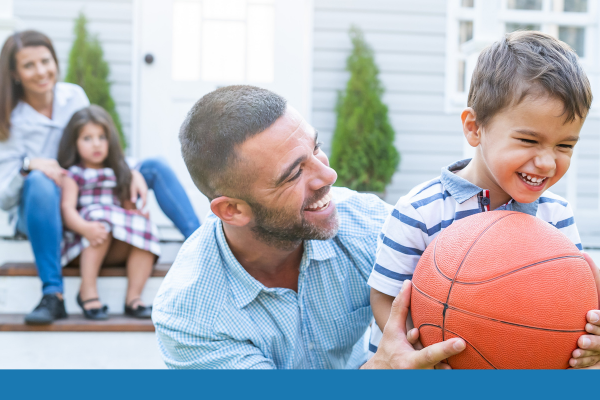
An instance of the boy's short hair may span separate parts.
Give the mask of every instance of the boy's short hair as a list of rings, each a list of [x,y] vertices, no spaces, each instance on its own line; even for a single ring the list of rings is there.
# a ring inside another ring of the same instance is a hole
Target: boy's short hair
[[[485,126],[495,114],[512,105],[517,105],[526,97],[541,91],[562,101],[564,105],[565,122],[573,122],[577,116],[584,120],[592,104],[592,93],[590,84],[575,52],[566,44],[544,33],[528,31],[518,31],[507,35],[502,39],[483,50],[478,59],[472,78],[467,105],[474,110],[478,124]]]

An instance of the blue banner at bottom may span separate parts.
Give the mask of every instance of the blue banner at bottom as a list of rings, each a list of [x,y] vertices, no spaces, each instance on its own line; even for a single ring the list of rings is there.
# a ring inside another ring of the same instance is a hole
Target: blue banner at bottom
[[[238,400],[255,399],[369,399],[427,399],[431,398],[454,399],[556,398],[560,396],[595,398],[600,373],[595,371],[174,371],[38,370],[6,371],[0,371],[0,399],[105,399],[109,400],[120,399],[234,399]]]

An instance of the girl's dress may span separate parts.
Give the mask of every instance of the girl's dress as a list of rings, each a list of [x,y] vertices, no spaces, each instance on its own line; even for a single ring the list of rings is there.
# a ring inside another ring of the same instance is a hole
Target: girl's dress
[[[116,177],[113,170],[109,168],[96,169],[84,168],[80,166],[71,166],[68,171],[68,175],[77,183],[79,190],[77,209],[82,218],[88,221],[95,221],[104,223],[107,231],[111,233],[114,239],[119,240],[159,256],[160,250],[157,227],[148,219],[141,215],[135,210],[127,210],[122,208],[120,200],[114,193],[117,184]],[[89,244],[89,240],[74,232],[65,230],[63,239],[61,263],[64,266],[77,257]]]

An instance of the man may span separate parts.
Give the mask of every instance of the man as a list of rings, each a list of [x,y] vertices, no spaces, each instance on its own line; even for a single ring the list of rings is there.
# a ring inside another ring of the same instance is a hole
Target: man
[[[317,132],[281,97],[266,90],[249,86],[229,86],[207,94],[191,110],[181,128],[180,136],[184,160],[196,185],[211,201],[212,216],[183,246],[156,298],[153,314],[161,352],[167,365],[172,368],[421,368],[445,367],[439,362],[463,350],[467,344],[459,338],[421,349],[416,328],[406,333],[405,326],[410,298],[410,282],[406,282],[396,300],[376,354],[367,362],[363,337],[372,319],[367,281],[374,261],[378,235],[391,206],[375,197],[332,186],[337,177],[320,148]]]

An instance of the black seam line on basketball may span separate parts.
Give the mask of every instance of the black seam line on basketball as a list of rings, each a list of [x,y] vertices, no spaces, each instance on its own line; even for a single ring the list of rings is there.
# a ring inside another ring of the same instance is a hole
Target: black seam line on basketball
[[[448,330],[448,332],[463,340],[473,348],[489,365],[493,368],[497,370],[498,368],[493,365],[474,345],[460,335],[452,331]],[[421,327],[425,326],[429,326],[436,327],[442,329],[439,325],[425,323],[420,325],[418,329],[419,329],[420,332]]]
[[[522,270],[528,268],[541,264],[558,260],[570,258],[578,258],[584,260],[586,259],[582,256],[574,255],[568,256],[563,256],[545,260],[541,261],[528,265],[519,268],[514,270],[498,276],[484,281],[472,282],[455,281],[456,284],[469,285],[475,285],[487,283],[504,277],[513,274]],[[444,274],[435,264],[435,266],[441,276],[446,280],[451,281],[452,279]]]
[[[479,235],[471,245],[467,252],[464,256],[460,264],[450,285],[446,301],[444,304],[443,316],[442,314],[443,319],[442,338],[445,339],[445,320],[447,307],[453,286],[458,274],[470,252],[481,237],[493,226],[501,220],[515,214],[519,214],[516,212],[512,212],[496,220],[491,224],[482,232]],[[437,239],[434,248],[434,255],[433,253],[434,264],[437,268],[436,254],[437,248],[437,244],[441,239],[442,234],[440,234]]]
[[[566,330],[546,328],[537,327],[515,323],[510,322],[497,319],[485,316],[471,312],[452,306],[450,306],[428,295],[421,290],[416,287],[413,282],[413,287],[421,294],[431,300],[452,310],[478,318],[496,322],[514,326],[537,330],[547,331],[552,332],[567,333],[586,332],[582,329],[574,330]]]

